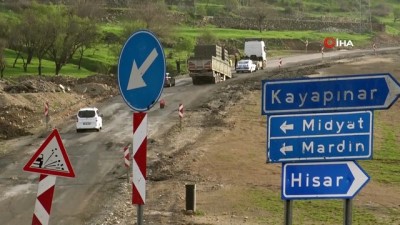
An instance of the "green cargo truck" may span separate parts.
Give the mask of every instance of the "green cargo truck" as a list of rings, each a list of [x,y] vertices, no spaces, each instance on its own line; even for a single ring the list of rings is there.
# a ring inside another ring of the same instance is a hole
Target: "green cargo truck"
[[[194,85],[208,83],[217,83],[223,81],[227,79],[232,78],[231,67],[229,59],[228,51],[220,46],[216,45],[196,45],[194,51],[194,56],[188,59],[188,64],[189,74],[192,79]]]

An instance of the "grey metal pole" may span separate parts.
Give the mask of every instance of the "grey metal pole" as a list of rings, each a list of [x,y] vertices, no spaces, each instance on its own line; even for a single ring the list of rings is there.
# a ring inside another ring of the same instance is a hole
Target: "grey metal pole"
[[[352,199],[345,199],[344,202],[344,220],[343,224],[346,225],[351,225],[352,223]]]
[[[284,209],[285,207],[284,218],[285,216],[284,221],[284,225],[292,225],[292,219],[293,205],[293,201],[291,200],[285,200],[285,205]]]
[[[138,205],[137,210],[137,225],[143,225],[143,216],[144,206],[142,205]]]

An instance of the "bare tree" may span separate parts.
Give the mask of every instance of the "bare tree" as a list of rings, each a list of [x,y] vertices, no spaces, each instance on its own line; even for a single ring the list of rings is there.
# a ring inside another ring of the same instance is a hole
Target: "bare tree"
[[[270,18],[276,16],[277,13],[271,8],[271,6],[267,4],[260,0],[254,0],[251,5],[243,10],[242,9],[243,16],[244,16],[248,18],[253,18],[257,26],[260,33],[264,30],[267,18],[270,17]]]
[[[169,19],[167,6],[165,5],[164,1],[156,0],[132,0],[129,6],[130,13],[129,18],[136,20],[144,22],[144,28],[150,30],[160,37],[168,37],[173,30],[173,26],[174,22]]]
[[[105,1],[103,0],[75,0],[71,6],[72,13],[76,15],[81,18],[88,18],[92,20],[93,21],[100,19],[106,13],[105,10]]]

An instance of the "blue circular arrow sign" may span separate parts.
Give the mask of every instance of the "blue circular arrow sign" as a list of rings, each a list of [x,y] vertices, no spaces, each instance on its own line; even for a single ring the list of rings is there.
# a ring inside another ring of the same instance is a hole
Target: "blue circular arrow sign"
[[[129,107],[136,111],[142,112],[150,109],[158,100],[161,94],[164,84],[166,69],[165,56],[161,44],[154,34],[145,30],[140,30],[142,31],[135,32],[126,42],[121,52],[118,65],[118,83],[121,95]]]

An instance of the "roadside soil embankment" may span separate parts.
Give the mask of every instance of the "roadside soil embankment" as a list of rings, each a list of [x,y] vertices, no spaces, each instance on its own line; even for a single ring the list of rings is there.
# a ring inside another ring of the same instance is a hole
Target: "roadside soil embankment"
[[[233,79],[222,84],[218,90],[210,95],[207,101],[186,111],[182,131],[176,125],[166,134],[154,137],[148,148],[158,154],[159,159],[148,164],[147,200],[144,209],[144,219],[146,224],[216,224],[220,225],[243,224],[283,224],[283,203],[280,198],[281,180],[281,164],[266,164],[266,117],[261,115],[261,79],[279,79],[309,75],[321,76],[389,72],[400,81],[399,55],[370,56],[341,60],[332,64],[287,69],[280,72],[273,72],[247,79]],[[354,208],[353,221],[357,224],[400,224],[400,188],[395,185],[386,185],[377,181],[372,177],[371,181],[354,199]],[[111,196],[100,215],[87,224],[135,224],[136,207],[130,204],[131,186],[122,182],[115,195]],[[300,224],[342,224],[342,214],[336,210],[342,210],[341,201],[336,200],[321,200],[319,201],[296,201],[295,208],[297,204],[304,206],[294,211],[294,218]],[[400,120],[398,114],[400,103],[396,102],[389,110],[379,111],[374,118],[380,124],[386,124],[396,130]],[[196,184],[196,213],[185,212],[185,184]],[[374,149],[379,152],[385,140],[382,126],[377,125],[374,134]],[[400,135],[394,135],[398,143]]]

